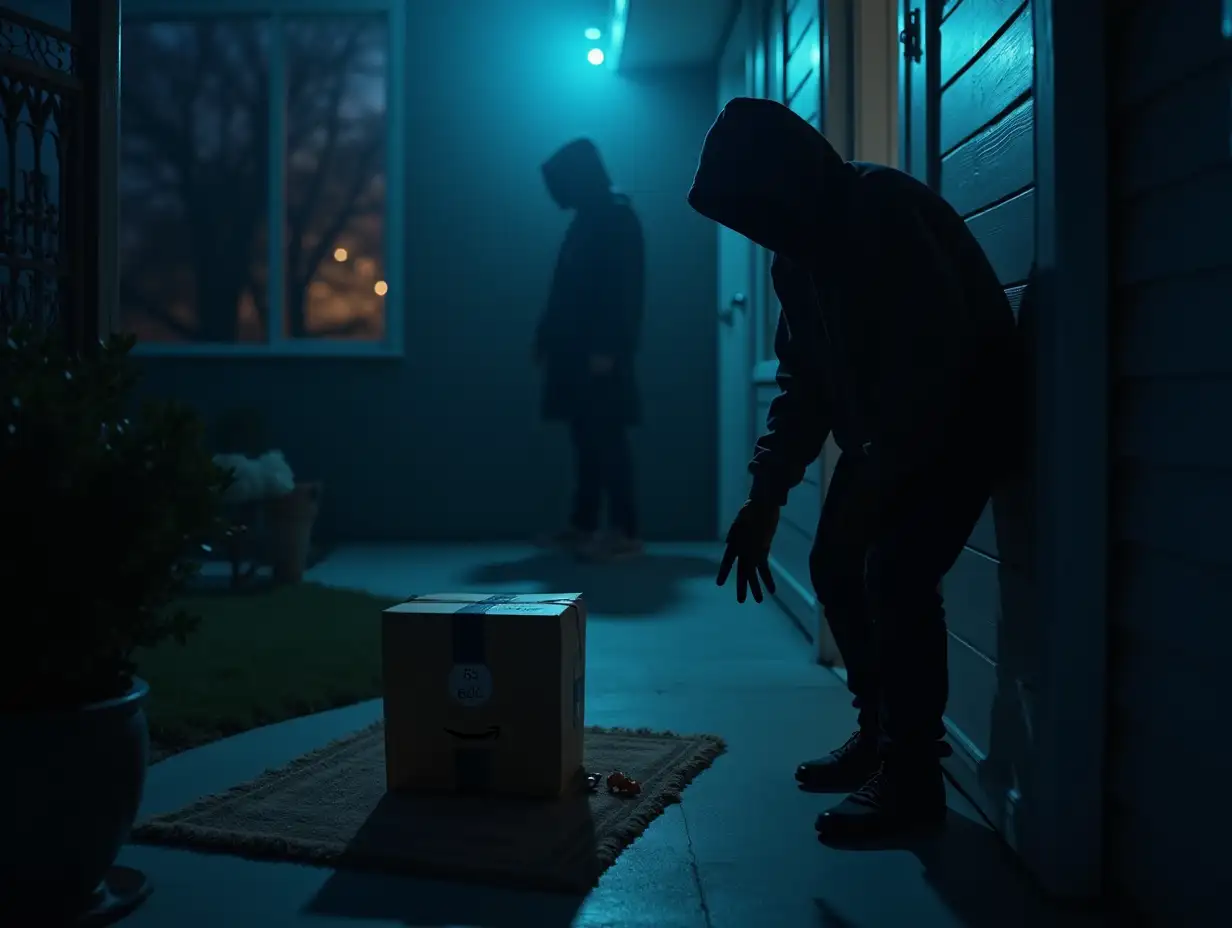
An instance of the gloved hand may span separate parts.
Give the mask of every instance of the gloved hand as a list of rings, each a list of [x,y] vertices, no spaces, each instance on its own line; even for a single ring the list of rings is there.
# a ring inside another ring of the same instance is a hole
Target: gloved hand
[[[725,584],[732,569],[736,567],[736,597],[739,604],[746,600],[746,592],[751,590],[754,600],[759,603],[763,601],[762,584],[767,593],[774,594],[775,586],[768,562],[771,545],[779,520],[779,506],[750,500],[743,505],[733,521],[726,536],[726,547],[716,580],[719,587]]]

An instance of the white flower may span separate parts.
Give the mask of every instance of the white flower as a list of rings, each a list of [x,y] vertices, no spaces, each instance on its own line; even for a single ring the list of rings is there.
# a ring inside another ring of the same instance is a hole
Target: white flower
[[[266,453],[255,459],[239,454],[221,454],[213,456],[214,463],[220,468],[232,472],[232,481],[222,497],[228,503],[241,504],[284,495],[294,490],[294,476],[283,454],[275,450]]]

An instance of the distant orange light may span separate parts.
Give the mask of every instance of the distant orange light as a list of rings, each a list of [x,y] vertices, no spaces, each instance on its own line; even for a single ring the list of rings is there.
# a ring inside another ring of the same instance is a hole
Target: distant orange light
[[[337,262],[345,262],[348,257],[348,253],[346,249],[340,247],[335,249],[333,254],[334,258]]]
[[[389,288],[385,280],[377,280],[374,285],[374,292],[379,296],[383,296],[387,294]]]

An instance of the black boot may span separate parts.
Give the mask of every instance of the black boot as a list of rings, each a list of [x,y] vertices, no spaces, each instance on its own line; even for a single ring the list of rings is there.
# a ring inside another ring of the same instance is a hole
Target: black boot
[[[876,732],[868,728],[861,728],[842,745],[824,758],[807,761],[798,766],[795,776],[801,788],[811,792],[849,792],[860,788],[877,771],[879,764]]]
[[[946,813],[946,793],[940,760],[935,757],[887,759],[867,782],[837,805],[819,816],[815,824],[820,841],[829,844],[857,844],[862,842],[891,840],[943,825]]]

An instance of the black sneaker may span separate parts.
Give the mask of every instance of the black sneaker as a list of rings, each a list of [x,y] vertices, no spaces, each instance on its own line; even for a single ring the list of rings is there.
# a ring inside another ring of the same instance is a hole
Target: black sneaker
[[[797,767],[795,775],[801,789],[811,792],[850,792],[858,789],[869,780],[879,767],[879,762],[876,733],[866,729],[861,729],[853,734],[845,743],[824,758],[807,761]]]
[[[818,836],[823,843],[843,845],[896,839],[943,826],[946,814],[946,793],[940,760],[933,758],[917,760],[885,762],[866,783],[833,808],[821,814],[816,821]]]

